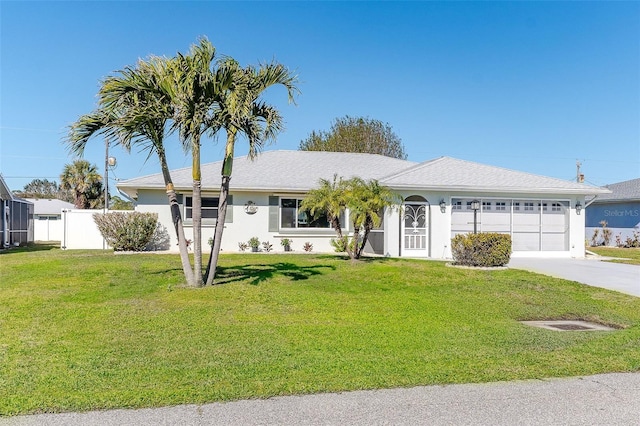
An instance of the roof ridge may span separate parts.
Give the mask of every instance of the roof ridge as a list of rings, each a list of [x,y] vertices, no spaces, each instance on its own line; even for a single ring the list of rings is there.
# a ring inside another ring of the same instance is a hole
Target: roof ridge
[[[395,173],[384,177],[380,179],[381,182],[385,180],[395,178],[411,172],[418,169],[422,168],[440,161],[449,157],[442,156],[434,159],[424,161],[413,165],[404,170]]]

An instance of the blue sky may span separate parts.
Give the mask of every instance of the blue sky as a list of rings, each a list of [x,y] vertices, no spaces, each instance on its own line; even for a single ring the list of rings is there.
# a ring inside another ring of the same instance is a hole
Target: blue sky
[[[0,2],[0,7],[0,170],[11,189],[20,189],[34,178],[58,179],[65,164],[73,161],[62,142],[68,125],[95,107],[100,79],[151,54],[170,56],[186,51],[201,36],[207,36],[221,53],[247,64],[275,59],[298,72],[301,92],[296,105],[287,105],[285,91],[274,87],[267,98],[282,111],[287,129],[269,149],[295,149],[311,131],[328,129],[333,119],[346,115],[371,117],[389,123],[404,144],[410,160],[423,161],[444,155],[568,180],[575,178],[577,159],[588,182],[597,186],[640,177],[640,2],[102,2]],[[124,179],[160,172],[156,160],[111,149],[119,164],[110,177]],[[203,142],[203,163],[222,159],[224,137]],[[104,141],[92,139],[84,157],[104,169]],[[191,165],[174,140],[169,155],[172,169]],[[247,154],[241,143],[236,154]]]

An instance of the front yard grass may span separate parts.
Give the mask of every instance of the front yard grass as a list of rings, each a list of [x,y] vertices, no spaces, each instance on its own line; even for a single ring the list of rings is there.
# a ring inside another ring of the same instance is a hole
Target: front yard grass
[[[640,265],[640,248],[628,248],[606,247],[589,247],[588,250],[602,256],[613,257],[616,259],[611,259],[606,261],[617,263],[623,263],[636,265]]]
[[[220,285],[202,289],[183,288],[178,255],[120,255],[97,251],[64,251],[53,249],[10,251],[0,254],[0,415],[133,407],[147,407],[334,391],[569,376],[640,370],[640,298],[517,270],[473,270],[453,268],[439,262],[377,258],[356,263],[331,255],[232,254],[221,257]],[[517,321],[527,319],[586,319],[620,327],[615,332],[558,332],[527,327]]]

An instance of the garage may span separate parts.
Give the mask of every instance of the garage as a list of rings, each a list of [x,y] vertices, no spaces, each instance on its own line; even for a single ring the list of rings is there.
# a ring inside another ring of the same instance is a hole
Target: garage
[[[473,233],[474,229],[478,232],[489,232],[504,233],[512,236],[513,252],[550,251],[569,251],[569,218],[570,204],[568,200],[499,199],[453,198],[451,214],[451,237],[460,234]]]

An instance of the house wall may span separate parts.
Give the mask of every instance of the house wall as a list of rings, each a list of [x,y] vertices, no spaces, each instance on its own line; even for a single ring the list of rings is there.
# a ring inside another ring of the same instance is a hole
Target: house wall
[[[453,193],[435,193],[415,191],[402,191],[401,195],[405,198],[412,196],[420,196],[427,200],[430,219],[429,230],[429,252],[417,253],[404,249],[400,240],[402,233],[401,211],[390,212],[385,219],[385,225],[388,232],[385,236],[385,252],[392,256],[427,257],[437,259],[451,259],[452,217],[452,199],[507,200],[525,199],[530,200],[559,201],[568,208],[566,224],[569,228],[567,241],[563,242],[564,250],[553,250],[544,249],[544,244],[541,250],[528,250],[524,251],[514,250],[513,257],[564,257],[583,258],[585,254],[585,243],[584,212],[577,214],[575,208],[577,200],[584,206],[584,197],[554,197],[547,194],[529,194],[525,196],[513,194],[487,193],[483,194]],[[498,224],[490,224],[488,215],[483,225],[478,217],[478,232],[510,232],[510,229],[499,229]],[[446,206],[443,213],[439,204],[441,200],[445,200]],[[468,233],[474,229],[471,224]],[[532,227],[539,226],[537,221]],[[535,234],[532,238],[538,238]]]
[[[584,257],[585,242],[584,213],[577,215],[575,208],[577,200],[584,206],[584,197],[554,197],[547,194],[513,194],[487,193],[481,194],[405,191],[400,193],[405,198],[413,195],[422,197],[427,201],[426,210],[428,217],[428,248],[424,251],[409,252],[403,248],[401,238],[403,226],[401,209],[389,209],[385,212],[384,223],[384,254],[391,256],[405,256],[444,259],[451,259],[452,217],[451,201],[455,198],[474,198],[490,200],[505,200],[518,199],[551,201],[556,200],[567,206],[568,239],[565,250],[514,251],[513,257]],[[301,198],[304,194],[275,194],[256,192],[233,192],[233,203],[229,207],[233,219],[225,224],[222,246],[222,251],[231,252],[239,252],[238,243],[247,241],[254,236],[261,241],[268,241],[272,244],[274,252],[284,251],[279,241],[285,237],[293,240],[292,249],[302,253],[305,242],[313,244],[313,252],[334,252],[329,240],[336,237],[333,229],[312,229],[306,228],[269,230],[270,214],[274,207],[269,205],[270,196]],[[172,226],[169,208],[166,196],[162,191],[140,190],[138,196],[137,211],[158,213],[159,221],[167,228],[170,239],[170,251],[178,251],[176,236]],[[215,220],[205,220],[203,222],[203,251],[207,250],[207,240],[213,236]],[[193,239],[192,222],[185,218],[185,233],[187,239]],[[255,212],[247,211],[246,207],[251,201],[255,207]],[[184,218],[184,197],[191,194],[182,194],[181,207]],[[445,200],[446,206],[443,212],[439,204],[441,200]],[[497,229],[489,228],[487,220],[485,231],[493,231]],[[212,193],[203,193],[204,197],[217,195]],[[480,225],[479,232],[483,231]]]
[[[63,224],[61,219],[61,215],[34,215],[34,241],[61,241],[63,233]]]
[[[331,229],[314,230],[306,229],[298,229],[270,231],[269,226],[270,209],[269,202],[269,196],[279,195],[286,197],[301,197],[301,194],[275,194],[256,192],[234,192],[232,202],[228,207],[227,216],[232,216],[232,220],[227,220],[225,224],[221,251],[226,252],[239,252],[238,242],[246,242],[253,237],[257,237],[261,242],[268,241],[272,244],[274,252],[285,251],[280,242],[282,238],[288,238],[293,241],[292,250],[298,252],[304,252],[303,247],[306,242],[312,243],[314,252],[332,252],[333,248],[330,244],[330,239],[335,237],[335,232]],[[159,221],[166,227],[170,238],[170,251],[178,252],[176,233],[171,224],[171,216],[167,198],[163,191],[141,190],[138,193],[138,200],[136,211],[157,213]],[[203,251],[207,251],[209,247],[206,242],[213,237],[215,229],[215,220],[203,219],[202,231]],[[184,193],[179,198],[182,213],[184,222],[185,236],[188,240],[193,240],[193,228],[191,220],[185,218],[184,198],[192,194]],[[248,213],[245,208],[251,201],[256,208],[255,213]],[[202,197],[216,197],[216,193],[203,192]]]
[[[623,243],[629,238],[634,239],[635,235],[640,232],[640,202],[636,201],[628,201],[630,202],[606,203],[592,203],[586,210],[586,237],[591,245],[604,245],[604,240],[602,237],[602,221],[606,221],[606,226],[611,232],[611,237],[608,246],[615,246],[617,242],[616,237]],[[596,238],[593,238],[594,232],[598,231]]]

